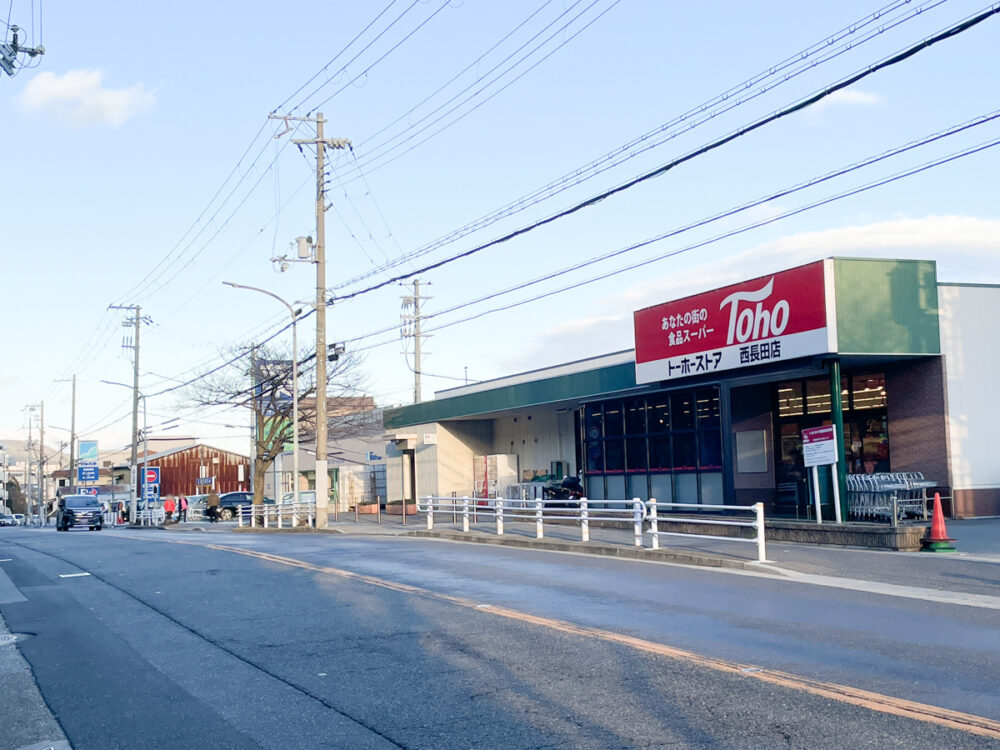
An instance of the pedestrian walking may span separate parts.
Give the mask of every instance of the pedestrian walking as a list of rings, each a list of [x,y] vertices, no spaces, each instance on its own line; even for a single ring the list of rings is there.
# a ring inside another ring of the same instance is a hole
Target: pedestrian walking
[[[180,495],[177,501],[178,522],[186,522],[189,503],[186,496]]]
[[[206,502],[206,514],[209,518],[211,523],[216,523],[219,519],[219,513],[220,497],[214,490],[208,495]]]
[[[163,508],[165,515],[165,522],[169,522],[172,520],[172,516],[176,506],[175,498],[168,496],[163,500]]]

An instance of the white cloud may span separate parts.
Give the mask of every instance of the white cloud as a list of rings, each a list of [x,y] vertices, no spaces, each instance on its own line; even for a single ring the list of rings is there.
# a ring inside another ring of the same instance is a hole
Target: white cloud
[[[727,258],[679,271],[671,260],[664,261],[658,270],[669,274],[632,285],[616,296],[599,301],[604,314],[591,313],[586,319],[562,323],[539,334],[532,345],[501,365],[506,372],[513,372],[627,349],[633,347],[632,311],[828,257],[873,257],[936,260],[939,281],[957,282],[1000,283],[1000,220],[949,215],[910,218],[790,235]]]
[[[60,76],[47,71],[36,76],[27,84],[18,98],[18,103],[24,111],[31,113],[48,113],[63,118],[71,127],[104,126],[118,127],[134,116],[149,110],[155,105],[155,96],[141,84],[119,89],[108,88],[102,85],[103,72],[94,70],[71,70]]]
[[[818,114],[832,108],[849,107],[869,107],[881,105],[885,100],[882,95],[860,89],[848,88],[836,91],[808,108],[807,112]]]

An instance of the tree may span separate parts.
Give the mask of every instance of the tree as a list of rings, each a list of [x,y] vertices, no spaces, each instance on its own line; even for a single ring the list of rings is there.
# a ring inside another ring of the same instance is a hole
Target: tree
[[[211,407],[228,405],[250,409],[253,418],[255,462],[253,470],[254,504],[262,503],[265,476],[278,455],[291,448],[293,441],[293,370],[290,352],[276,347],[257,346],[240,358],[238,350],[226,353],[226,359],[237,361],[190,387],[185,401],[187,406]],[[363,378],[358,356],[343,353],[330,361],[327,372],[328,442],[361,434],[372,419],[352,408],[343,408],[344,404],[368,403],[374,408],[373,399],[362,395]],[[316,394],[314,355],[310,355],[299,361],[298,385],[299,397],[299,433],[300,451],[304,443],[315,442]]]

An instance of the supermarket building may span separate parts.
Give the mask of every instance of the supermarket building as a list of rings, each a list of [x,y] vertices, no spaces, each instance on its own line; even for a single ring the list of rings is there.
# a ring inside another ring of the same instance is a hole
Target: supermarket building
[[[473,466],[494,455],[512,467],[513,480],[527,481],[538,475],[580,475],[589,500],[638,498],[701,504],[764,502],[769,517],[806,516],[811,491],[802,456],[802,429],[836,425],[840,462],[820,470],[823,519],[834,519],[834,483],[846,515],[846,473],[917,471],[938,485],[952,517],[1000,516],[1000,465],[994,449],[1000,410],[993,398],[1000,357],[995,329],[1000,319],[1000,285],[939,283],[934,261],[830,258],[640,310],[634,314],[634,349],[441,391],[435,400],[385,411],[388,499],[481,494],[484,486],[496,492]]]

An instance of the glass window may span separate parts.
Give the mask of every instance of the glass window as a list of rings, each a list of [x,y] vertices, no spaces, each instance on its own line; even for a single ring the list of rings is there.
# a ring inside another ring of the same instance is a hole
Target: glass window
[[[604,443],[605,464],[604,468],[606,472],[620,472],[624,471],[624,440],[620,439],[609,439]]]
[[[606,437],[618,437],[624,434],[622,405],[619,401],[614,403],[608,403],[604,405],[604,433]]]
[[[655,499],[659,502],[673,502],[672,478],[672,474],[654,474],[650,476],[650,482],[651,488],[650,493],[650,497]]]
[[[626,438],[626,467],[628,471],[644,471],[647,469],[646,438]]]
[[[672,426],[673,430],[689,429],[693,428],[695,419],[693,400],[691,393],[676,393],[670,396],[672,416]]]
[[[778,385],[778,407],[779,417],[798,416],[804,413],[803,407],[802,386],[800,382],[787,382]]]
[[[637,497],[644,501],[649,499],[648,484],[648,475],[644,474],[628,475],[628,497]]]
[[[699,466],[703,469],[722,469],[722,457],[721,432],[717,430],[710,430],[699,433]]]
[[[625,402],[625,433],[628,435],[638,435],[646,433],[646,406],[645,399],[633,399]]]
[[[599,439],[603,437],[603,418],[602,407],[599,405],[586,405],[585,420],[586,438],[589,440]]]
[[[592,476],[586,478],[586,495],[588,499],[595,500],[603,500],[605,497],[604,480],[604,476]]]
[[[698,390],[695,395],[697,406],[698,427],[717,426],[720,424],[720,407],[718,391],[714,388]]]
[[[623,475],[606,476],[606,495],[605,499],[610,500],[616,500],[620,501],[626,499],[626,477]]]
[[[682,503],[699,503],[698,482],[698,475],[693,473],[675,475],[675,502]],[[681,512],[691,509],[677,509]]]
[[[885,374],[877,373],[878,374],[860,375],[853,377],[852,397],[854,410],[886,408]]]
[[[831,398],[830,394],[829,381],[825,379],[814,379],[806,382],[807,410],[809,414],[831,413]]]
[[[657,437],[651,437],[649,441],[649,452],[650,468],[653,470],[663,470],[668,471],[672,468],[671,445],[671,438],[667,436],[661,436]]]
[[[721,473],[708,473],[700,475],[701,493],[701,502],[704,504],[724,504],[723,487],[723,479]]]
[[[662,394],[651,398],[648,408],[648,429],[650,433],[665,432],[670,431],[669,404],[669,400],[667,396]]]
[[[588,442],[586,447],[587,467],[587,472],[602,472],[604,469],[604,459],[603,444],[600,442]]]
[[[681,433],[673,435],[673,453],[674,465],[673,467],[675,471],[691,470],[697,468],[697,442],[695,433]]]

